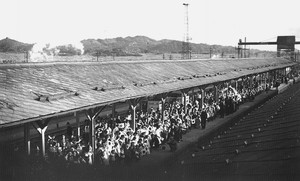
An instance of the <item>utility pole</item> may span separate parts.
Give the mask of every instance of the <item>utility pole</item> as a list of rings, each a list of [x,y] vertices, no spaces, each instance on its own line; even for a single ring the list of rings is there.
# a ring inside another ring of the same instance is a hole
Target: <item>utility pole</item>
[[[26,51],[24,53],[24,62],[28,63],[29,61],[29,53],[30,52]]]
[[[182,59],[191,59],[191,49],[189,41],[190,39],[189,34],[189,30],[188,13],[188,8],[189,4],[187,3],[183,3],[183,4],[185,7],[185,14],[184,23],[186,27],[186,31],[184,37],[184,39],[182,45]]]
[[[244,45],[244,58],[246,58],[246,45]],[[245,38],[245,44],[246,42],[246,36]]]
[[[245,37],[245,42],[243,43],[242,40],[243,39],[239,39],[239,43],[237,48],[235,49],[238,50],[238,58],[243,58],[243,55],[245,59],[246,57],[246,50],[250,50],[248,49],[246,49],[246,44],[244,47],[244,49],[242,45],[239,44],[243,44],[241,43],[245,44],[244,43],[246,43],[246,39]]]
[[[98,49],[96,54],[97,58],[97,62],[98,62],[99,56],[100,52],[99,54],[100,51]]]
[[[240,53],[242,48],[239,46],[234,48],[236,49],[234,50],[237,50],[237,58],[240,58]]]

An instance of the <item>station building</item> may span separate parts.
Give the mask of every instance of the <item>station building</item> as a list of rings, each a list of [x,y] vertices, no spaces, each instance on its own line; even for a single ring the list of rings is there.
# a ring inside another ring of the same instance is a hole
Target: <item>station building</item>
[[[182,96],[182,102],[186,107],[188,97],[192,99],[196,94],[203,94],[208,88],[213,89],[217,100],[219,90],[229,85],[236,86],[240,84],[252,84],[254,78],[264,84],[277,81],[282,82],[283,77],[288,77],[297,63],[283,58],[272,58],[256,59],[247,59],[181,60],[122,61],[116,62],[66,62],[6,64],[0,65],[0,138],[1,145],[23,145],[24,151],[30,154],[32,149],[32,141],[37,140],[41,146],[43,155],[45,155],[45,142],[48,135],[64,131],[68,122],[76,128],[76,134],[80,136],[80,128],[87,119],[91,129],[90,139],[93,144],[95,138],[94,131],[95,119],[99,116],[109,115],[113,117],[131,108],[132,118],[131,126],[135,130],[135,111],[141,108],[141,103],[154,97],[159,99],[163,111],[164,103],[170,95],[175,93]]]

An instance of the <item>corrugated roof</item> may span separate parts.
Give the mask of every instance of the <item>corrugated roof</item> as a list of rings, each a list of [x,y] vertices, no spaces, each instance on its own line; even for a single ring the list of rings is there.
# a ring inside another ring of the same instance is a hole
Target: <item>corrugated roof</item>
[[[114,62],[83,62],[37,63],[17,64],[0,66],[0,125],[1,127],[53,116],[59,114],[64,114],[71,111],[90,108],[96,105],[103,105],[138,97],[147,96],[213,83],[236,78],[247,75],[294,65],[295,63],[285,59],[279,58],[274,58],[270,59],[243,59],[209,60],[188,60],[148,61]]]

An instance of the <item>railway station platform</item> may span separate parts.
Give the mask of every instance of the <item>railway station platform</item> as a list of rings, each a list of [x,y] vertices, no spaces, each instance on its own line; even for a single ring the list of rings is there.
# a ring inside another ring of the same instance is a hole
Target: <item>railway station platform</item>
[[[247,169],[251,169],[249,165],[242,167],[243,164],[256,164],[256,162],[251,163],[251,158],[256,157],[255,153],[250,159],[246,155],[253,154],[251,151],[243,157],[244,154],[240,154],[244,162],[241,162],[241,168],[239,170],[243,173],[249,173],[249,175],[245,175],[233,172],[224,173],[220,173],[221,176],[211,175],[213,173],[217,172],[218,167],[226,165],[225,159],[223,160],[229,150],[223,149],[226,153],[216,156],[221,158],[221,163],[218,161],[206,162],[208,155],[216,154],[213,148],[208,147],[210,141],[223,134],[225,130],[234,130],[235,125],[242,119],[250,119],[253,125],[248,124],[250,131],[255,125],[256,120],[251,120],[253,116],[259,120],[270,115],[268,113],[273,111],[269,109],[264,116],[264,114],[252,115],[252,112],[257,112],[262,105],[269,104],[266,102],[272,102],[274,109],[281,105],[286,98],[281,98],[277,104],[278,90],[269,90],[271,91],[261,93],[252,101],[242,104],[237,111],[222,118],[218,117],[206,124],[206,129],[193,129],[183,136],[183,141],[179,143],[176,151],[171,153],[169,149],[163,150],[160,149],[151,151],[151,154],[143,157],[139,161],[123,166],[112,166],[105,169],[99,168],[100,175],[93,175],[92,179],[104,178],[106,180],[189,180],[193,178],[196,180],[200,179],[186,176],[181,178],[176,176],[183,176],[182,173],[189,172],[185,169],[191,169],[190,173],[193,173],[198,170],[200,172],[205,170],[207,175],[199,175],[203,176],[203,180],[253,180],[254,178],[258,178],[258,180],[265,180],[279,178],[290,180],[294,180],[295,175],[290,176],[281,174],[282,170],[278,170],[278,175],[272,171],[273,175],[268,175],[271,173],[260,174],[264,171],[269,169],[267,167],[259,171],[260,165],[252,166],[258,169],[259,174],[251,175]],[[280,137],[276,134],[282,134],[282,129],[286,129],[285,126],[281,126],[283,119],[277,118],[278,119],[267,128],[272,127],[276,130],[278,129],[280,133],[274,133],[276,139],[285,139],[285,137]],[[279,155],[283,152],[274,153],[268,152],[268,146],[266,147],[255,148],[263,151],[256,154],[271,154],[266,159],[275,155]],[[237,169],[238,161],[236,163],[227,165],[227,169]],[[282,84],[279,88],[287,88],[292,86],[293,82],[289,82],[288,84]],[[274,162],[271,170],[274,168],[280,167],[280,163]],[[215,143],[213,147],[224,145],[226,143]],[[292,123],[297,125],[293,126],[294,132],[297,128],[298,123]],[[284,164],[289,168],[290,167],[285,160],[281,163]],[[261,160],[262,167],[265,167],[266,163]],[[265,138],[260,138],[265,140],[269,144],[270,140]],[[177,171],[179,173],[169,173],[169,171]],[[246,148],[246,150],[253,147],[253,145]],[[274,141],[275,145],[281,143]],[[227,135],[230,137],[239,135]],[[295,85],[296,89],[300,85]],[[269,145],[273,150],[273,145]],[[285,143],[286,146],[291,143]],[[206,149],[203,151],[198,151],[202,149]],[[171,167],[177,169],[168,169]],[[288,94],[285,97],[292,95]],[[271,162],[267,164],[273,164]],[[246,135],[241,135],[242,137]]]
[[[97,175],[94,174],[91,179],[99,179],[100,177],[106,180],[159,180],[161,179],[158,173],[162,174],[162,170],[179,161],[178,158],[180,155],[193,148],[194,150],[195,144],[201,145],[202,142],[208,142],[210,139],[226,129],[245,116],[254,109],[256,108],[278,94],[278,90],[274,89],[267,92],[263,92],[257,96],[256,96],[254,100],[246,102],[240,105],[238,110],[231,114],[223,116],[225,118],[216,117],[214,120],[207,122],[205,130],[201,128],[193,129],[184,135],[183,136],[183,141],[179,142],[177,146],[177,150],[175,152],[171,152],[168,145],[165,150],[160,148],[156,150],[152,150],[150,155],[146,155],[139,160],[128,165],[112,165],[114,166],[96,168],[96,172],[101,174]],[[89,170],[87,172],[92,174],[95,171]]]
[[[164,150],[160,148],[156,150],[152,150],[150,154],[143,157],[140,160],[129,163],[123,163],[116,165],[112,165],[106,166],[102,165],[98,165],[86,167],[71,167],[61,173],[62,170],[57,172],[51,171],[51,173],[46,173],[56,180],[97,180],[101,179],[106,180],[161,180],[161,174],[170,166],[181,161],[180,156],[191,151],[191,149],[195,149],[195,144],[201,149],[201,145],[207,145],[207,142],[225,130],[232,126],[238,121],[249,114],[253,110],[265,103],[265,102],[278,94],[278,89],[274,89],[267,92],[263,92],[255,97],[253,101],[246,102],[240,105],[238,110],[231,114],[223,116],[225,118],[216,117],[214,120],[207,122],[205,130],[200,128],[191,130],[187,133],[183,135],[183,140],[177,144],[177,149],[175,152],[171,152],[168,146]],[[284,91],[294,83],[290,82],[287,84],[281,84],[279,88]]]
[[[268,92],[269,93],[264,92],[255,97],[253,101],[246,102],[240,105],[238,110],[231,114],[223,116],[225,118],[216,117],[214,120],[207,122],[205,130],[201,128],[193,129],[189,132],[183,136],[183,141],[177,144],[177,149],[174,153],[170,152],[169,147],[165,150],[160,150],[162,149],[152,151],[150,155],[145,156],[136,164],[142,166],[148,165],[163,164],[161,163],[167,164],[171,164],[177,156],[189,148],[190,145],[199,144],[206,141],[213,136],[217,135],[218,133],[222,131],[229,126],[235,123],[235,121],[241,118],[263,103],[277,94],[277,90],[272,90]]]

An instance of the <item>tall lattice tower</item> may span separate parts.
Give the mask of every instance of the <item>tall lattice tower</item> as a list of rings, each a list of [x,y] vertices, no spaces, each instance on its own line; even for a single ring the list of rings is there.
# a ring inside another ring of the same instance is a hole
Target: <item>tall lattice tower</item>
[[[183,3],[185,10],[184,24],[186,27],[186,31],[185,31],[183,40],[182,45],[182,59],[191,59],[191,47],[189,41],[190,40],[189,33],[189,29],[188,12],[188,8],[189,4],[187,3]]]

